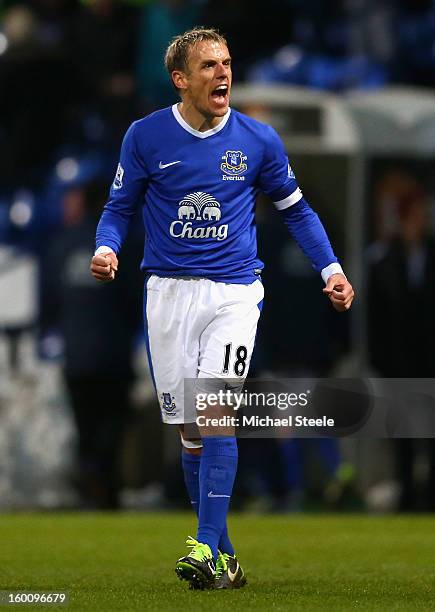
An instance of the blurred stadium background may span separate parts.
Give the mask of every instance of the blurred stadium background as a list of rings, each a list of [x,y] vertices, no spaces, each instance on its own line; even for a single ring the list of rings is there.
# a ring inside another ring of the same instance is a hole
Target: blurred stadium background
[[[121,137],[131,121],[175,100],[161,58],[170,37],[196,24],[214,25],[227,34],[234,61],[234,106],[275,126],[284,138],[293,167],[307,197],[323,219],[359,297],[352,312],[339,317],[323,299],[319,279],[290,240],[266,199],[258,207],[260,253],[265,262],[266,299],[252,372],[254,376],[432,377],[435,371],[435,247],[433,242],[435,179],[435,3],[431,0],[268,0],[142,0],[119,2],[112,0],[30,0],[26,2],[1,1],[0,12],[0,510],[8,511],[31,509],[118,509],[135,510],[188,509],[180,470],[178,432],[162,427],[147,367],[141,324],[142,280],[138,271],[142,237],[139,219],[134,223],[122,258],[120,280],[112,286],[96,285],[88,274],[96,219],[115,171]],[[435,445],[433,440],[266,440],[240,440],[241,456],[233,508],[254,513],[317,511],[433,511],[435,507]]]

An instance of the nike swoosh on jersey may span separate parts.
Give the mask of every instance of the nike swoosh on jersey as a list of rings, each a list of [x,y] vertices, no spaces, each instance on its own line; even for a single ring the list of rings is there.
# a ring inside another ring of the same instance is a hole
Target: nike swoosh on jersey
[[[228,568],[228,576],[232,583],[236,577],[239,567],[239,563],[237,562],[236,568],[234,573],[231,571],[229,567]]]
[[[213,493],[211,490],[208,494],[209,499],[210,498],[214,498],[223,497],[229,498],[231,497],[230,495],[220,494],[213,494]]]
[[[168,163],[164,164],[162,161],[160,161],[159,166],[160,169],[164,169],[168,167],[176,164],[181,163],[181,160],[177,160],[179,161],[175,161]]]

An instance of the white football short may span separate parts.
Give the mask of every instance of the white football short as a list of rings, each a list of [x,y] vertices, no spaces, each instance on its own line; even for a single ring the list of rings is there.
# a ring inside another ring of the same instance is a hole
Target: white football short
[[[162,414],[162,420],[166,423],[180,424],[196,422],[196,410],[193,401],[185,401],[185,379],[204,379],[237,380],[242,384],[247,375],[254,346],[261,305],[264,295],[263,285],[259,279],[250,285],[221,283],[202,278],[163,278],[152,274],[145,283],[144,313],[147,347],[150,367]]]

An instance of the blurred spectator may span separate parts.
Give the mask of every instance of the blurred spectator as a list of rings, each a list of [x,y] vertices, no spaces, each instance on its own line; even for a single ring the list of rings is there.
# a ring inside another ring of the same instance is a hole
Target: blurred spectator
[[[321,0],[313,0],[306,2],[299,0],[294,0],[295,25],[294,30],[294,42],[310,53],[319,53],[343,57],[349,51],[350,37],[350,32],[346,2],[342,0],[333,0],[326,3]]]
[[[272,53],[291,40],[292,27],[294,14],[293,0],[270,0],[266,3],[262,0],[240,0],[236,2],[229,0],[210,0],[205,3],[200,15],[200,22],[207,26],[216,27],[226,35],[232,55],[233,64],[237,79],[243,78],[251,63]],[[243,29],[239,26],[243,22]]]
[[[253,64],[247,74],[248,80],[254,82],[291,84],[318,89],[340,92],[355,88],[373,89],[385,85],[387,81],[387,73],[384,67],[371,61],[366,56],[354,56],[342,58],[331,57],[326,55],[310,54],[295,46],[285,46],[271,57]]]
[[[47,49],[53,49],[69,55],[72,49],[73,42],[72,37],[72,27],[75,17],[80,6],[79,0],[30,0],[29,5],[36,16],[38,20],[38,30],[37,34],[39,43]]]
[[[6,12],[3,22],[3,28],[6,45],[4,53],[0,57],[0,165],[2,169],[2,187],[7,188],[41,181],[44,168],[54,150],[63,140],[68,111],[74,100],[75,94],[74,76],[65,58],[46,49],[37,39],[38,22],[34,14],[25,6],[18,6]]]
[[[130,406],[129,394],[133,378],[132,362],[135,339],[141,326],[141,296],[143,287],[137,269],[142,248],[141,242],[127,244],[123,251],[122,264],[117,282],[106,285],[95,282],[88,271],[98,217],[105,195],[105,186],[93,182],[85,188],[72,189],[64,198],[64,231],[54,238],[42,264],[41,335],[49,336],[56,327],[60,330],[64,344],[64,373],[79,436],[79,463],[78,486],[83,505],[90,508],[117,508],[119,501],[118,497],[120,485],[118,473],[119,453],[125,424],[129,416]]]
[[[414,187],[399,195],[394,201],[397,215],[398,226],[390,242],[373,263],[370,273],[370,306],[369,313],[370,323],[371,357],[374,366],[384,377],[432,377],[435,370],[435,319],[432,311],[435,295],[435,242],[429,231],[429,221],[427,197],[421,187]]]
[[[178,97],[168,76],[163,60],[164,55],[169,42],[173,37],[189,29],[195,25],[198,16],[197,1],[193,0],[156,0],[143,9],[140,25],[138,58],[137,63],[138,87],[145,109],[149,111],[157,107],[166,106],[178,101]]]
[[[258,339],[254,353],[254,364],[260,371],[251,373],[254,377],[268,371],[285,378],[328,376],[338,354],[342,353],[346,334],[346,320],[337,316],[319,296],[321,285],[314,271],[295,243],[289,240],[281,220],[270,208],[270,204],[260,197],[257,209],[258,233],[262,259],[266,265],[262,275],[267,291],[268,298],[264,304],[260,321]],[[250,449],[246,448],[248,459],[241,460],[241,473],[252,488],[251,495],[255,494],[264,500],[268,498],[271,508],[289,511],[300,511],[311,503],[324,504],[328,486],[338,483],[341,457],[338,440],[316,439],[282,439],[278,440],[249,440]],[[312,464],[317,465],[323,476],[314,482]],[[258,455],[261,459],[255,463],[250,455]],[[312,199],[319,203],[322,199],[319,194]],[[273,313],[269,311],[269,304],[273,304]],[[291,287],[291,296],[285,289]],[[254,509],[258,503],[252,501]]]
[[[353,88],[374,88],[382,86],[390,80],[389,72],[395,49],[393,37],[394,13],[391,0],[376,2],[372,0],[336,0],[326,3],[319,0],[304,3],[297,0],[291,0],[285,5],[283,18],[288,27],[287,38],[282,40],[279,49],[275,46],[276,53],[255,63],[248,71],[249,80],[255,81],[288,83],[335,91],[341,91]],[[286,9],[292,4],[291,19],[286,19]]]
[[[395,208],[397,226],[388,242],[389,230],[382,232],[385,248],[375,251],[369,274],[369,334],[371,362],[380,376],[388,378],[432,378],[435,370],[435,318],[433,314],[433,304],[435,300],[435,239],[430,235],[427,194],[413,177],[402,178],[396,183],[392,177],[401,175],[392,174],[381,192],[385,201]],[[435,509],[435,440],[426,441],[407,439],[401,439],[394,442],[398,475],[401,485],[400,510]],[[421,451],[426,445],[428,449],[428,474],[424,484],[420,486],[415,479],[415,464]],[[385,190],[389,186],[390,194]]]
[[[349,19],[350,38],[349,51],[354,55],[365,55],[374,61],[387,65],[392,61],[395,48],[394,32],[395,14],[395,0],[349,0],[346,2]]]
[[[435,6],[432,0],[418,0],[414,2],[407,0],[402,0],[399,4],[402,9],[398,23],[397,42],[397,52],[395,60],[394,73],[395,80],[402,83],[411,83],[423,86],[435,86],[435,56],[434,52],[435,30]]]
[[[134,67],[137,50],[137,45],[139,13],[137,8],[112,0],[90,0],[80,11],[74,25],[74,60],[81,77],[81,89],[85,113],[97,112],[110,129],[116,142],[120,139],[130,123],[136,118],[137,108],[135,104],[136,85],[134,75]]]
[[[330,57],[341,58],[352,56],[365,56],[369,60],[379,61],[383,63],[389,62],[394,48],[393,41],[393,10],[394,0],[334,0],[326,3],[321,0],[313,0],[306,2],[295,0],[295,24],[293,32],[294,36],[293,41],[302,47],[306,52]]]
[[[285,377],[296,376],[328,376],[337,357],[346,348],[348,317],[342,317],[330,308],[327,301],[319,298],[322,285],[308,261],[295,243],[289,240],[282,220],[270,208],[270,203],[261,197],[257,206],[258,230],[258,239],[260,247],[260,255],[265,264],[262,277],[267,288],[267,298],[264,303],[259,324],[258,340],[254,354],[254,364],[260,359],[259,367],[272,370]],[[321,210],[321,194],[314,194],[312,198]],[[282,288],[292,288],[290,293]],[[335,243],[340,244],[338,235]],[[330,221],[329,226],[335,227]]]

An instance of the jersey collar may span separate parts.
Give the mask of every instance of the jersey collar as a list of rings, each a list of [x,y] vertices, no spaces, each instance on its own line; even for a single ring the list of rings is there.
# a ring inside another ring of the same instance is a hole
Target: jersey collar
[[[220,123],[216,127],[206,131],[202,132],[191,127],[183,118],[180,113],[178,109],[178,104],[174,104],[172,107],[172,111],[175,118],[182,128],[191,134],[197,137],[202,139],[207,138],[217,133],[222,130],[225,126],[230,116],[231,108],[228,108],[227,112],[223,117]]]

